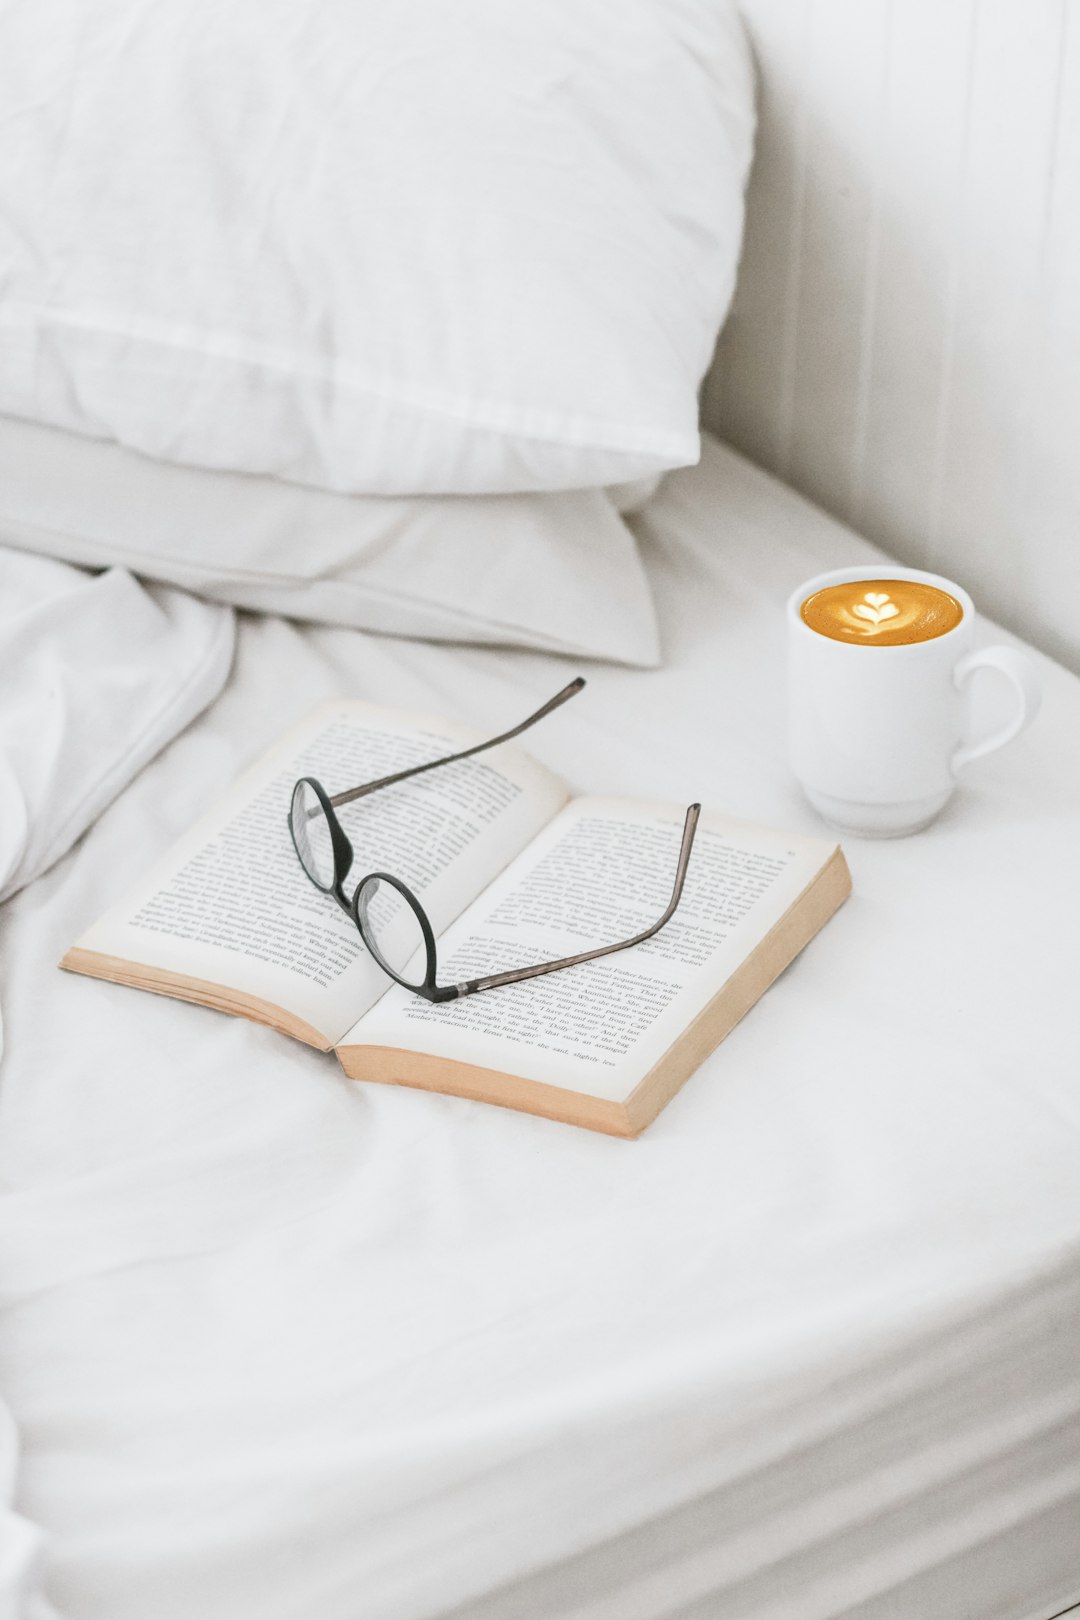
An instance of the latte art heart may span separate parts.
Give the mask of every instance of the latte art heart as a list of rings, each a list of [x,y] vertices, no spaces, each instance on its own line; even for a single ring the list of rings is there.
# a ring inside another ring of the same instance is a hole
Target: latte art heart
[[[863,601],[856,604],[852,610],[855,615],[876,625],[899,614],[899,608],[882,593],[866,593]]]
[[[935,639],[956,627],[963,618],[963,607],[951,594],[920,580],[870,579],[829,586],[812,594],[801,604],[801,616],[810,629],[831,639],[870,646],[897,646]]]

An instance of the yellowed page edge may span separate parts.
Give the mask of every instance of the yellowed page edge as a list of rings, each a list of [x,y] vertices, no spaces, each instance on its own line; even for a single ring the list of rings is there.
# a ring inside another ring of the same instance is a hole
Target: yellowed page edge
[[[763,995],[779,975],[798,956],[852,892],[851,876],[842,849],[838,846],[830,859],[724,985],[624,1100],[633,1135],[640,1134]]]
[[[189,1002],[271,1027],[321,1051],[332,1051],[332,1039],[282,1008],[245,993],[165,969],[151,967],[73,945],[58,964],[62,969],[120,985]]]
[[[337,1052],[343,1070],[350,1079],[407,1087],[484,1102],[621,1137],[634,1136],[625,1108],[620,1104],[535,1081],[449,1059],[387,1047],[351,1046]]]

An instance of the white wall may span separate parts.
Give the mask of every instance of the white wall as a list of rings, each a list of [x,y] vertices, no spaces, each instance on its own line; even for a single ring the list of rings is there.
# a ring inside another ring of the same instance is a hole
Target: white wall
[[[760,129],[749,198],[747,234],[736,299],[704,397],[705,419],[716,433],[908,562],[954,574],[987,610],[1080,670],[1080,0],[741,0],[759,63]]]

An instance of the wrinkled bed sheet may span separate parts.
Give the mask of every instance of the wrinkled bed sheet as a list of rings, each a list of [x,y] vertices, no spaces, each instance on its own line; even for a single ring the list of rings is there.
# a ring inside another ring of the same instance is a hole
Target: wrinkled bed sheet
[[[294,718],[339,691],[498,727],[543,700],[573,666],[539,654],[435,647],[248,617],[227,690],[109,806],[77,848],[0,911],[0,969],[8,1033],[0,1080],[2,1145],[0,1381],[21,1438],[12,1501],[41,1548],[39,1613],[75,1620],[720,1620],[1041,1620],[1080,1595],[1080,1061],[1078,1057],[1080,682],[1043,659],[1044,714],[1018,743],[980,765],[932,830],[896,844],[846,840],[855,896],[636,1144],[452,1098],[346,1082],[333,1061],[250,1024],[56,971],[63,948]],[[583,790],[710,800],[741,816],[817,831],[783,767],[782,602],[804,575],[878,554],[729,453],[709,444],[701,467],[670,478],[638,524],[665,635],[667,667],[651,673],[592,667],[585,696],[533,733],[532,750]]]

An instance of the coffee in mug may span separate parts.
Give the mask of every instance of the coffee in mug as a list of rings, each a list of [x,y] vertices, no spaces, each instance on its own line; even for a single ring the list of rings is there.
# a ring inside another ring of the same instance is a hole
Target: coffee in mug
[[[963,608],[955,596],[921,580],[887,579],[866,579],[826,587],[809,595],[799,608],[803,621],[819,635],[867,646],[898,646],[935,639],[953,629],[963,619]]]
[[[808,800],[829,823],[844,831],[879,837],[904,835],[929,825],[952,795],[958,770],[1007,743],[1035,717],[1041,697],[1034,660],[1008,645],[975,649],[975,608],[966,591],[944,577],[900,567],[883,576],[855,567],[816,576],[794,592],[788,602],[789,751],[792,768]],[[1007,679],[1016,701],[1010,720],[985,738],[970,738],[969,681],[981,669]]]

